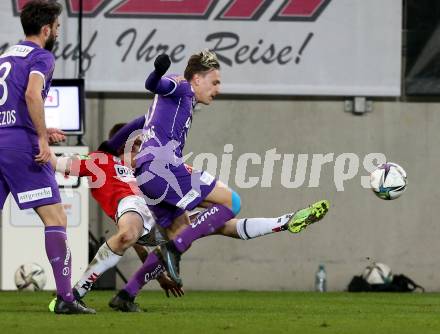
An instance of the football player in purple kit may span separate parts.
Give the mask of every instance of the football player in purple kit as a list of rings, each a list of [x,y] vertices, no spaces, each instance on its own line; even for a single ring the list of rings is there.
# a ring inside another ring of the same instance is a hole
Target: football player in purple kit
[[[126,125],[116,124],[111,131],[110,139],[101,144],[98,151],[91,153],[87,161],[77,157],[57,157],[53,154],[52,164],[54,169],[65,174],[82,176],[86,175],[100,178],[105,175],[103,186],[93,189],[92,193],[102,208],[110,217],[119,216],[117,220],[118,232],[103,244],[81,278],[73,288],[73,292],[78,301],[84,304],[83,299],[99,276],[119,262],[128,247],[133,245],[142,262],[146,260],[148,252],[140,245],[157,246],[166,241],[162,234],[157,228],[148,208],[144,208],[143,197],[128,206],[126,201],[134,197],[139,197],[139,191],[136,183],[128,182],[131,172],[125,173],[123,178],[115,177],[115,168],[120,169],[122,164],[126,167],[125,171],[130,171],[135,164],[134,158],[137,154],[140,146],[138,134],[145,122],[145,115],[133,120]],[[176,297],[182,296],[185,291],[174,282],[169,279],[163,267],[158,267],[152,272],[145,273],[143,267],[138,270],[112,299],[109,304],[113,309],[125,312],[142,312],[141,307],[134,301],[141,287],[157,276],[158,281],[169,297],[169,291]],[[295,213],[288,213],[276,218],[251,218],[233,219],[229,221],[215,233],[221,235],[238,239],[247,240],[278,232],[288,230],[288,222]],[[142,218],[148,221],[148,234],[141,222]],[[298,234],[305,226],[290,231]],[[192,212],[191,219],[197,218],[197,212]],[[187,170],[192,174],[193,168],[186,165]],[[95,163],[86,163],[96,159]],[[177,229],[176,223],[172,226]],[[142,233],[142,238],[138,239]]]
[[[191,170],[184,165],[182,158],[182,153],[188,131],[191,125],[194,107],[198,103],[209,105],[220,92],[220,66],[216,55],[207,49],[190,57],[184,73],[184,79],[174,76],[164,76],[171,64],[169,56],[162,54],[157,57],[154,64],[155,69],[147,78],[145,87],[156,94],[147,116],[143,130],[143,144],[137,157],[135,174],[140,188],[157,224],[166,229],[170,241],[161,246],[161,253],[151,252],[142,266],[136,273],[126,288],[132,295],[136,294],[142,285],[143,277],[147,274],[155,271],[163,260],[171,277],[177,284],[183,284],[179,275],[180,256],[191,246],[192,242],[202,237],[223,231],[226,223],[237,215],[240,210],[241,202],[239,195],[204,171]],[[296,234],[310,224],[323,218],[329,207],[328,201],[324,200],[314,203],[309,207],[298,211],[289,217],[283,227]],[[205,208],[192,222],[187,212],[201,206]],[[262,229],[273,228],[281,228],[275,219],[272,227],[262,225]],[[246,219],[236,229],[246,232]],[[255,231],[257,236],[261,231]]]
[[[44,109],[44,101],[50,88],[55,62],[54,56],[51,52],[58,35],[59,19],[62,7],[54,1],[35,0],[27,3],[23,8],[20,17],[25,36],[25,40],[9,48],[0,58],[0,112],[4,120],[0,125],[0,207],[2,209],[6,198],[10,191],[21,210],[33,208],[42,220],[45,227],[45,243],[46,253],[53,270],[57,291],[57,300],[54,312],[59,314],[96,313],[93,309],[85,308],[74,299],[71,286],[71,256],[67,241],[66,231],[67,219],[61,203],[59,190],[49,161],[51,154],[48,142],[50,134],[45,124]]]

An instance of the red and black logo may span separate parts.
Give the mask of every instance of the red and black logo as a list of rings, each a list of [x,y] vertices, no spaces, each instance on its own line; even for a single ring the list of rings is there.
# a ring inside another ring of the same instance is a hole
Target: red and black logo
[[[104,16],[111,18],[147,18],[180,19],[196,19],[205,20],[209,19],[215,8],[220,5],[218,0],[187,0],[173,1],[151,0],[127,0],[119,1],[116,5],[110,6],[110,4],[117,2],[113,0],[88,0],[83,2],[83,15],[86,17],[95,17],[102,12],[108,7],[105,11]],[[259,20],[262,15],[269,11],[275,13],[271,16],[270,21],[315,21],[320,15],[332,0],[284,0],[280,6],[280,1],[268,0],[230,0],[220,11],[214,20],[225,20],[254,21]],[[66,0],[65,3],[66,10],[69,17],[74,17],[78,15],[80,10],[80,0]],[[18,16],[22,8],[30,0],[12,0],[13,5],[14,15]]]

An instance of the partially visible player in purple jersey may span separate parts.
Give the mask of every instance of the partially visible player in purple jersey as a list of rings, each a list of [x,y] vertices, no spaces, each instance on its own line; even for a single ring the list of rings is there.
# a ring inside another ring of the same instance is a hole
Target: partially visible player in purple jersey
[[[61,203],[59,191],[52,168],[49,162],[51,154],[48,142],[51,134],[46,127],[44,113],[44,101],[50,88],[55,60],[51,51],[58,35],[59,22],[58,18],[63,8],[56,1],[36,0],[27,3],[23,8],[20,17],[25,36],[25,40],[9,48],[0,58],[0,207],[2,209],[6,198],[11,192],[20,209],[33,208],[45,224],[45,245],[47,256],[52,267],[57,289],[56,313],[68,314],[77,313],[96,313],[91,309],[85,308],[74,299],[71,286],[71,255],[67,242],[66,231],[67,219]]]
[[[135,174],[140,188],[157,224],[166,229],[170,241],[161,246],[162,260],[154,253],[150,254],[143,266],[147,272],[147,266],[154,267],[163,260],[172,279],[178,284],[182,283],[179,274],[180,257],[191,245],[193,241],[217,232],[225,234],[226,223],[237,215],[242,204],[238,194],[204,171],[191,170],[183,164],[182,153],[188,131],[192,122],[193,110],[197,103],[209,105],[220,92],[220,67],[217,57],[213,52],[206,50],[191,56],[184,72],[184,78],[173,76],[164,76],[171,63],[167,55],[159,55],[154,62],[155,69],[146,80],[146,88],[156,94],[145,123],[143,131],[144,142],[137,157]],[[328,210],[328,201],[320,201],[305,209],[299,211],[287,219],[286,226],[292,232],[297,233],[308,225],[321,219]],[[206,208],[190,223],[188,212],[198,207]],[[143,273],[141,267],[139,277]]]

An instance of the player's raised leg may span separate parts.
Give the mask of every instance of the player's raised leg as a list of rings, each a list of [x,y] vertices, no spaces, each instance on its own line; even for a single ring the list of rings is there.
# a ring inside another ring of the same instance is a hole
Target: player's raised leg
[[[235,192],[218,182],[214,188],[206,198],[205,201],[211,203],[211,206],[200,212],[194,222],[177,235],[170,235],[175,240],[172,242],[179,253],[183,253],[191,246],[192,242],[202,237],[212,234],[220,228],[224,226],[228,221],[237,215],[241,207],[241,203],[239,195]]]
[[[323,219],[329,208],[329,203],[326,199],[316,202],[306,208],[274,218],[250,218],[232,219],[222,228],[216,234],[247,240],[252,239],[270,234],[288,230],[292,233],[298,233],[305,229],[307,226]]]
[[[308,226],[322,219],[328,211],[330,206],[328,200],[322,200],[312,204],[306,208],[297,211],[289,220],[286,225],[287,229],[292,233],[299,233]]]

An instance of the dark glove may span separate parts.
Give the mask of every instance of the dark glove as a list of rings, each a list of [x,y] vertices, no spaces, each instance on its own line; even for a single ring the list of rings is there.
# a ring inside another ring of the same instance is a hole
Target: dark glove
[[[162,54],[158,56],[157,56],[154,62],[155,71],[159,76],[163,76],[167,71],[169,68],[171,64],[171,62],[170,57],[166,54]]]

